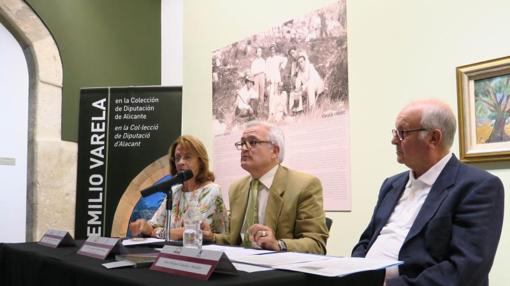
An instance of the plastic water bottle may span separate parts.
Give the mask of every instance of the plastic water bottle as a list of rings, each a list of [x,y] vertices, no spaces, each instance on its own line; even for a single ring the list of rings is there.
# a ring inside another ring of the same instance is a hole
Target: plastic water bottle
[[[184,247],[195,248],[201,249],[202,243],[202,232],[200,228],[202,217],[200,212],[198,208],[198,204],[196,200],[192,200],[189,204],[188,209],[185,214],[184,221],[183,244]]]

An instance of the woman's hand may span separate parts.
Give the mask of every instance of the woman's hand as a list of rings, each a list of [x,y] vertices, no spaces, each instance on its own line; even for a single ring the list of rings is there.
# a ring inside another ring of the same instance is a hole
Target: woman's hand
[[[152,226],[145,220],[143,219],[139,219],[134,222],[130,223],[129,227],[131,232],[132,236],[137,236],[141,234],[149,236],[152,236],[153,229]]]
[[[207,222],[203,222],[201,223],[201,227],[203,238],[203,240],[209,241],[213,241],[214,239],[214,235],[212,231],[211,230],[210,226]]]

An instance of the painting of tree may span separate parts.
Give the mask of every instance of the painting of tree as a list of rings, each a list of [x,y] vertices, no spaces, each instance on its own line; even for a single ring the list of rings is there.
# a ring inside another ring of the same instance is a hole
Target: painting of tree
[[[510,109],[510,75],[504,75],[475,81],[475,108],[477,128],[477,143],[490,143],[510,141],[510,136],[505,129],[509,121]]]

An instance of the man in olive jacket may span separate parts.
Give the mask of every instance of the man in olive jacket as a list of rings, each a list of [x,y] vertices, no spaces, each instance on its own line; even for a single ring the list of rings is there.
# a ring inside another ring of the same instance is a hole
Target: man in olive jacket
[[[289,251],[325,254],[328,235],[323,207],[322,187],[318,178],[307,174],[289,169],[280,165],[284,156],[284,139],[283,132],[279,128],[263,122],[250,122],[244,132],[240,141],[235,144],[241,152],[241,167],[251,174],[232,184],[229,191],[230,217],[228,233],[214,234],[210,232],[208,226],[204,226],[204,239],[220,244],[252,246],[275,251]],[[248,217],[250,197],[254,180],[257,181],[256,206],[255,223],[252,224]]]

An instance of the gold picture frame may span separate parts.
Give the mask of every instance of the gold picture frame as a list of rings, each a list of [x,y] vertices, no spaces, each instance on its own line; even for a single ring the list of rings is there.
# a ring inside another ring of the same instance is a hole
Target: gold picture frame
[[[510,56],[462,66],[456,68],[458,103],[460,159],[465,162],[476,162],[506,160],[510,160]]]

